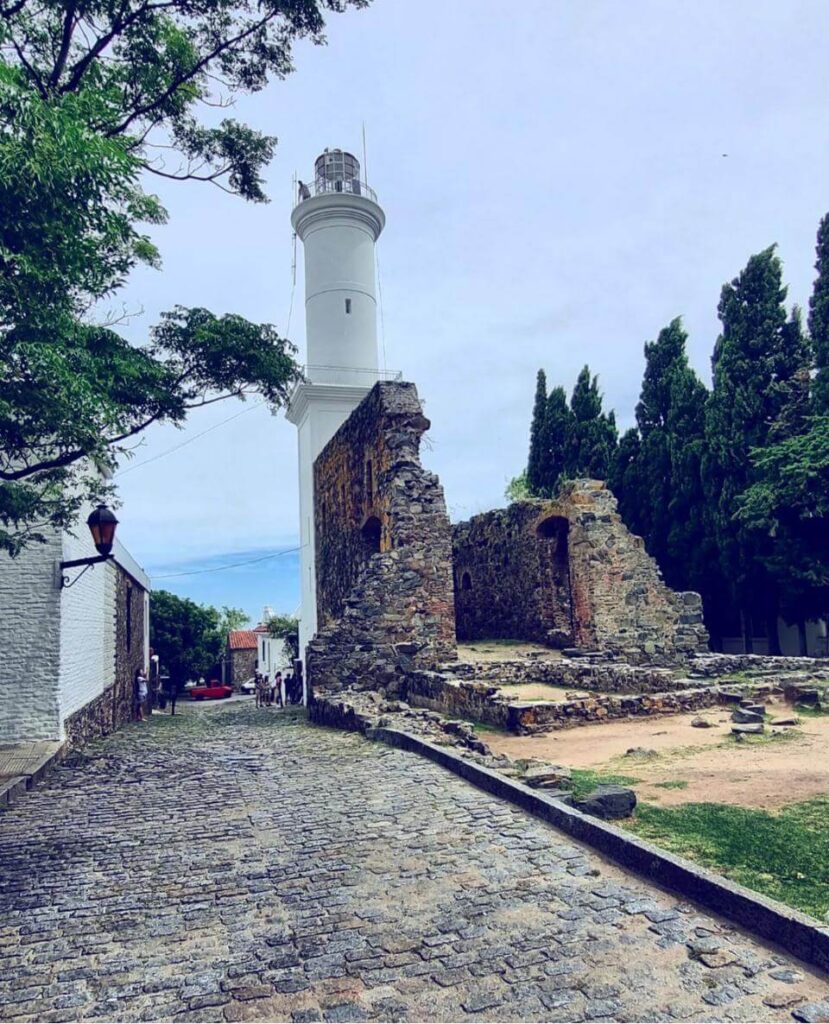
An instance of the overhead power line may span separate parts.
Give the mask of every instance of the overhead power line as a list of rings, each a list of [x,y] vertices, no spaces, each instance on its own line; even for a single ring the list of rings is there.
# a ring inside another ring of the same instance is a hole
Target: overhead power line
[[[114,474],[114,477],[118,477],[149,464],[177,451],[214,430],[265,404],[266,400],[264,399],[243,409],[231,416],[209,427],[164,451],[141,462],[130,465]]]
[[[293,553],[299,552],[302,548],[298,546],[255,558],[225,565],[204,569],[168,574],[156,575],[150,574],[150,578],[154,580],[216,572],[256,563]]]

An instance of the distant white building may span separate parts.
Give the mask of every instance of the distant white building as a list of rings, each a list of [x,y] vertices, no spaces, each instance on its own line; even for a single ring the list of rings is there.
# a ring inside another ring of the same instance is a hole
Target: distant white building
[[[54,530],[45,544],[32,544],[15,559],[0,553],[0,743],[47,740],[78,744],[113,730],[133,716],[135,673],[149,665],[149,578],[116,539],[111,559],[85,569],[75,567],[62,572],[59,563],[97,555],[83,518],[72,533]],[[64,575],[69,585],[61,586]]]

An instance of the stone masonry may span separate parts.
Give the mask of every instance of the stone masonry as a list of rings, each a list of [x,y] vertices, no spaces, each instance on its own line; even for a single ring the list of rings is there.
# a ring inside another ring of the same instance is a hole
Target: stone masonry
[[[451,533],[442,489],[437,478],[422,467],[419,456],[420,438],[429,427],[413,384],[384,382],[376,385],[320,454],[314,466],[318,632],[306,649],[308,679],[314,689],[338,689],[351,684],[369,688],[385,684],[397,674],[415,668],[429,668],[456,656],[455,625],[451,570]]]
[[[655,561],[645,552],[643,541],[628,531],[618,514],[616,499],[601,481],[576,480],[554,501],[528,501],[478,516],[453,528],[454,584],[459,640],[499,637],[534,641],[562,647],[599,648],[634,663],[673,664],[708,648],[699,594],[674,592],[665,585]]]

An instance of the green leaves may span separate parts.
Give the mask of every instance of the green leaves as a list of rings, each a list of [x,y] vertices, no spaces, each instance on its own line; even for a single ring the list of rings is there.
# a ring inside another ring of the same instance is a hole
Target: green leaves
[[[160,255],[146,229],[167,219],[160,201],[141,186],[147,172],[174,179],[207,181],[251,201],[266,201],[262,174],[277,140],[233,119],[201,121],[205,108],[229,106],[237,94],[257,90],[292,71],[291,48],[298,38],[323,43],[323,12],[364,6],[364,0],[179,0],[155,4],[144,0],[45,0],[37,5],[0,2],[0,548],[13,552],[74,520],[83,498],[100,499],[110,490],[101,472],[112,470],[127,441],[154,421],[181,422],[191,408],[229,397],[260,393],[274,409],[285,402],[299,375],[292,346],[269,324],[252,324],[240,316],[178,307],[164,316],[145,347],[130,346],[108,325],[91,323],[96,304],[117,292],[137,263],[160,267]]]
[[[576,383],[569,406],[564,388],[556,387],[546,394],[546,377],[543,370],[538,371],[535,401],[531,428],[530,451],[526,475],[526,484],[530,494],[537,497],[553,497],[562,479],[583,476],[605,479],[609,473],[611,455],[616,445],[617,434],[613,412],[605,415],[602,410],[602,398],[598,388],[598,378],[590,376],[589,368],[584,366]]]
[[[162,315],[162,323],[152,330],[151,355],[163,362],[173,376],[181,380],[180,394],[187,406],[202,404],[217,392],[242,395],[255,389],[275,408],[286,402],[292,388],[302,377],[293,357],[295,347],[280,337],[271,324],[256,325],[236,315],[216,316],[207,310],[177,307],[174,311]]]
[[[787,314],[781,262],[773,246],[751,257],[741,274],[722,288],[719,309],[722,328],[712,358],[714,385],[710,394],[689,365],[685,350],[687,337],[677,317],[645,346],[645,368],[636,421],[615,445],[615,421],[604,416],[597,381],[586,366],[580,374],[568,409],[563,391],[555,389],[546,398],[546,378],[538,374],[527,476],[533,495],[551,495],[562,476],[606,474],[627,526],[644,538],[647,549],[658,561],[669,586],[701,591],[714,636],[737,631],[739,619],[748,637],[766,631],[774,650],[778,610],[792,623],[829,613],[829,330],[829,214],[821,221],[817,241],[817,277],[809,307],[810,338],[803,329],[797,306]]]
[[[222,655],[226,638],[220,631],[220,614],[215,608],[184,599],[164,590],[154,590],[151,599],[150,634],[150,645],[159,656],[161,665],[168,671],[172,679],[180,685],[189,679],[208,674],[215,668]]]

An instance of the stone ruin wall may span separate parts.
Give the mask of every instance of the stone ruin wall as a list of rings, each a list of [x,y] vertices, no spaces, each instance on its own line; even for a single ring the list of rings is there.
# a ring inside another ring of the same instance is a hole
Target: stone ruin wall
[[[527,640],[554,646],[573,646],[576,642],[572,627],[568,577],[567,542],[555,525],[549,537],[539,538],[536,533],[539,522],[548,517],[543,511],[549,503],[520,501],[505,509],[485,513],[453,527],[453,552],[455,599],[458,638],[462,640],[495,639]]]
[[[456,657],[455,621],[452,588],[451,532],[442,489],[436,476],[423,468],[419,457],[420,439],[429,426],[412,383],[380,382],[370,392],[321,452],[314,465],[318,632],[306,648],[306,668],[312,689],[373,688],[391,683],[403,671],[431,667]]]
[[[576,480],[556,500],[519,502],[507,509],[487,513],[453,528],[454,581],[459,640],[501,637],[537,641],[551,645],[601,649],[636,663],[672,664],[707,649],[707,634],[703,624],[701,598],[693,592],[678,593],[668,589],[654,560],[646,553],[643,541],[624,527],[613,494],[600,481]]]

